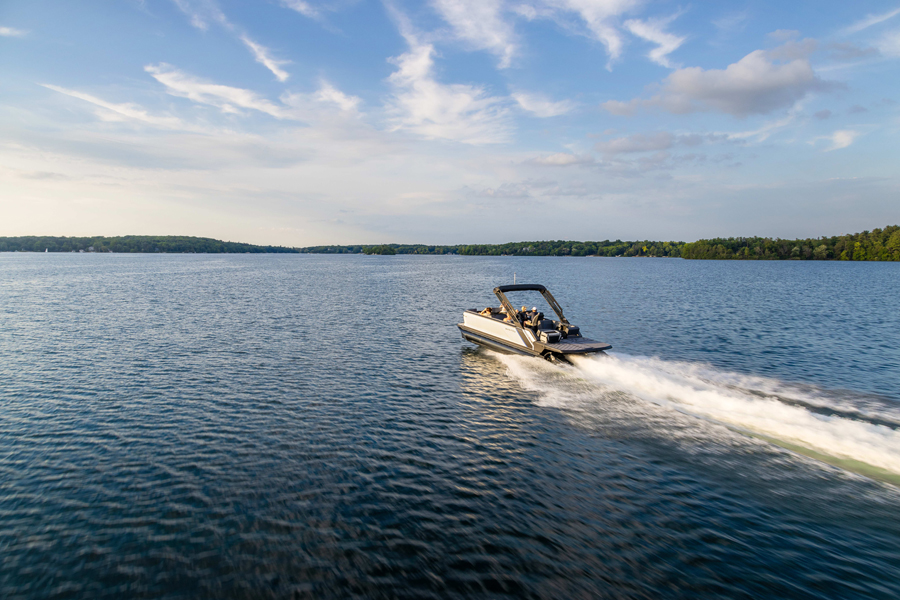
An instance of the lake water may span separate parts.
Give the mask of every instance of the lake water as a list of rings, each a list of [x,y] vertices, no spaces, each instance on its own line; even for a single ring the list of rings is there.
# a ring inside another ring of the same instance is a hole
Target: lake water
[[[898,598],[900,590],[900,264],[816,262],[707,262],[664,259],[528,258],[431,256],[0,254],[0,595],[4,598],[464,598]],[[511,281],[545,283],[586,335],[614,344],[613,352],[563,367],[528,358],[501,356],[463,342],[456,327],[463,309],[496,305],[491,288]]]

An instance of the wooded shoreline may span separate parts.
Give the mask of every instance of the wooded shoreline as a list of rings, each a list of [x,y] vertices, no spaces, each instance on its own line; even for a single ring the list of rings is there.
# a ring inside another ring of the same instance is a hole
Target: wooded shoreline
[[[0,252],[103,252],[126,253],[306,253],[329,254],[392,254],[498,256],[595,256],[618,257],[664,257],[709,260],[824,260],[873,261],[900,261],[900,226],[894,226],[838,236],[789,240],[777,238],[751,237],[702,239],[694,242],[668,241],[547,241],[517,242],[501,244],[454,245],[393,244],[371,245],[338,245],[303,247],[264,246],[188,236],[156,236],[74,237],[38,236],[0,237]]]

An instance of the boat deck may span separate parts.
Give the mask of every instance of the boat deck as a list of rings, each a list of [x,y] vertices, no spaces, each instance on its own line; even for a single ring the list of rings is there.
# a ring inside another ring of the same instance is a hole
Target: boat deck
[[[557,343],[549,344],[544,344],[545,348],[564,354],[576,354],[596,352],[612,348],[610,344],[582,337],[576,338],[566,338]]]

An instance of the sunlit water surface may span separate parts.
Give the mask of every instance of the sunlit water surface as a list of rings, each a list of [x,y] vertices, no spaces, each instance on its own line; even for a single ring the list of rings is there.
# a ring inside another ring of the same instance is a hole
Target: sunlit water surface
[[[898,598],[900,588],[900,264],[698,262],[661,259],[415,257],[0,254],[0,597],[9,598],[451,598],[474,597],[575,598]],[[496,304],[490,290],[514,277],[548,285],[584,333],[614,344],[612,353],[562,366],[478,350],[461,339],[455,325],[466,308]]]

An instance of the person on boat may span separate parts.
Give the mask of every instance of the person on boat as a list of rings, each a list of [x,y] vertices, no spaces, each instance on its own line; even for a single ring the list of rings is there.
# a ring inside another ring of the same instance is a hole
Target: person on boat
[[[479,313],[483,316],[491,316],[493,312],[493,310],[491,307],[487,307]]]

